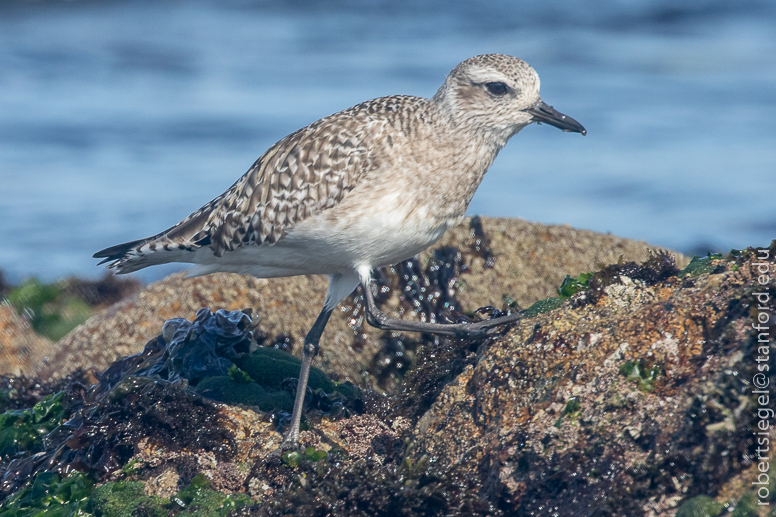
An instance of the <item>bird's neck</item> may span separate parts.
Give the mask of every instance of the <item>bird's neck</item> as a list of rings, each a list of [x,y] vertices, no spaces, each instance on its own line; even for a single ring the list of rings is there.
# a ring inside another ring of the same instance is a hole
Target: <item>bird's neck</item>
[[[493,158],[504,147],[510,138],[522,128],[513,126],[494,127],[485,122],[475,113],[468,113],[459,109],[456,102],[448,97],[438,95],[430,99],[430,103],[440,118],[458,134],[470,140],[486,147],[493,153]]]

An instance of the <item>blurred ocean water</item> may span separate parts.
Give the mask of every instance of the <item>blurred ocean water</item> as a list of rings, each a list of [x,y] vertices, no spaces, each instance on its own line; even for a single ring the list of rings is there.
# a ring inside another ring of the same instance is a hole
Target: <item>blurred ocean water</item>
[[[496,160],[469,208],[472,214],[517,217],[608,232],[683,251],[765,245],[776,236],[776,3],[771,1],[561,0],[538,2],[391,1],[279,2],[242,0],[156,1],[4,1],[0,4],[0,266],[14,281],[32,275],[51,280],[69,274],[96,276],[102,272],[90,255],[103,247],[156,233],[181,219],[231,185],[269,145],[301,126],[364,100],[390,94],[433,95],[452,66],[476,53],[501,52],[524,58],[541,74],[544,100],[584,124],[589,134],[584,138],[546,126],[530,126],[511,141]],[[141,272],[143,280],[157,280],[171,269],[157,268]]]

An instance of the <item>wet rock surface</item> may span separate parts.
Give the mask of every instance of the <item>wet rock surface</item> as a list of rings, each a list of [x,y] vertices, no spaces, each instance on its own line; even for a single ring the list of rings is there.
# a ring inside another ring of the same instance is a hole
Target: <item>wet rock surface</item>
[[[296,359],[284,352],[295,340],[252,312],[207,310],[159,325],[142,352],[119,360],[92,381],[83,373],[55,385],[7,376],[5,383],[22,389],[0,421],[0,438],[15,433],[27,443],[0,451],[3,486],[0,514],[31,515],[44,509],[70,515],[168,515],[187,512],[202,515],[506,515],[625,516],[768,515],[751,483],[760,475],[757,408],[762,406],[753,392],[753,378],[772,350],[774,321],[769,307],[776,299],[776,285],[770,277],[761,285],[761,268],[775,269],[776,243],[768,248],[707,257],[677,264],[671,254],[655,251],[639,260],[614,259],[607,265],[561,275],[549,298],[530,304],[529,317],[497,335],[474,341],[392,333],[374,361],[391,372],[358,390],[323,366],[309,394],[299,451],[272,454],[281,442],[287,408],[279,404],[264,405],[246,388],[282,399],[293,394]],[[470,277],[499,267],[498,246],[485,230],[468,248],[449,247],[380,278],[381,304],[391,310],[439,322],[493,317],[518,308],[509,301],[478,312],[462,305]],[[773,468],[765,501],[776,506]],[[758,332],[751,326],[765,313],[767,330]],[[774,383],[769,369],[762,378]]]
[[[719,513],[734,508],[743,497],[752,497],[750,482],[758,476],[758,442],[753,438],[758,404],[751,382],[758,369],[757,356],[768,359],[752,327],[756,317],[757,293],[776,294],[773,281],[759,286],[756,253],[752,249],[736,256],[698,261],[682,272],[666,269],[663,257],[636,269],[635,264],[611,265],[593,277],[589,285],[601,292],[580,291],[560,308],[528,320],[485,347],[435,399],[431,408],[416,421],[413,458],[432,457],[439,467],[462,469],[482,482],[486,492],[506,514],[541,515],[673,515],[682,503],[700,495],[718,499]],[[773,248],[766,262],[773,268]],[[631,279],[647,274],[652,280]],[[774,339],[771,326],[766,341]]]

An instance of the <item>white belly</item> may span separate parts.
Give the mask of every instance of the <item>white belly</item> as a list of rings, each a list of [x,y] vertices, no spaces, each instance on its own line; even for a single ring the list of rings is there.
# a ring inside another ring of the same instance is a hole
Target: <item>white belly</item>
[[[356,214],[341,214],[337,218],[314,216],[304,221],[289,231],[283,239],[272,245],[248,246],[224,253],[222,257],[215,257],[209,247],[196,251],[193,262],[201,265],[193,269],[191,275],[198,275],[221,271],[248,274],[261,278],[314,274],[337,274],[350,273],[361,268],[372,268],[394,264],[414,256],[436,242],[448,228],[458,223],[460,218],[439,219],[426,216],[422,208],[398,209]]]

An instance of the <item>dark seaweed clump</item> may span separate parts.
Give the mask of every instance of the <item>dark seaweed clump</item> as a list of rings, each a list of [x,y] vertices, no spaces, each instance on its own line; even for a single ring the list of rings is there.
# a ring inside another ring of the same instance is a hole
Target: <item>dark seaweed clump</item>
[[[415,423],[430,407],[447,384],[457,377],[468,364],[476,364],[478,350],[488,345],[492,338],[481,340],[458,340],[445,337],[436,337],[423,342],[416,354],[415,364],[404,378],[400,388],[397,392],[390,395],[386,410],[381,416],[388,419],[402,415]]]
[[[485,261],[484,262],[483,269],[491,269],[495,264],[495,255],[491,248],[491,244],[490,239],[485,232],[482,226],[482,222],[480,216],[473,216],[470,222],[470,234],[473,239],[473,242],[471,246],[472,251]]]
[[[158,379],[173,382],[183,380],[200,394],[221,402],[253,405],[266,412],[291,412],[301,361],[281,348],[290,348],[289,340],[281,336],[271,341],[259,331],[250,316],[250,311],[217,311],[213,314],[207,309],[201,309],[193,322],[180,318],[166,321],[161,335],[151,340],[141,353],[121,359],[110,366],[100,378],[99,392],[104,393],[129,376]],[[313,367],[310,373],[307,407],[340,416],[360,410],[358,390],[350,383],[335,384],[320,370]],[[256,333],[260,340],[278,346],[258,347]]]
[[[442,247],[434,250],[433,255],[423,268],[418,259],[411,259],[403,262],[391,268],[395,275],[396,282],[394,287],[400,294],[400,305],[406,310],[415,312],[421,321],[436,322],[457,322],[456,312],[461,313],[461,304],[457,297],[457,281],[460,276],[469,271],[462,252],[454,247]]]
[[[35,377],[4,375],[0,375],[0,413],[10,410],[31,408],[43,398],[65,390],[74,385],[90,386],[97,380],[88,372],[78,370],[60,379],[45,381]]]
[[[455,247],[443,247],[435,250],[432,256],[423,267],[419,258],[414,257],[396,265],[372,271],[377,287],[376,301],[379,307],[390,298],[391,290],[399,293],[399,313],[414,312],[421,321],[440,323],[460,322],[465,320],[460,301],[456,298],[459,276],[469,271],[463,254]],[[369,372],[377,378],[379,386],[386,388],[391,380],[404,374],[412,363],[412,356],[422,341],[436,339],[432,336],[421,336],[419,340],[394,332],[385,332],[381,337],[381,347],[369,363]],[[351,297],[351,325],[355,333],[353,348],[357,351],[363,349],[365,337],[363,327],[365,323],[363,294],[360,286]]]
[[[610,285],[621,284],[623,276],[641,282],[648,286],[654,285],[673,276],[677,275],[680,271],[677,267],[673,256],[664,249],[651,253],[651,257],[640,265],[632,261],[609,265],[594,273],[587,280],[587,285],[580,289],[581,293],[574,300],[574,306],[582,306],[596,303],[604,293],[604,289]]]
[[[580,307],[590,304],[595,304],[603,296],[605,288],[611,285],[622,283],[623,277],[642,282],[646,285],[654,285],[680,273],[675,263],[674,257],[664,250],[660,250],[652,253],[649,259],[640,265],[633,262],[621,262],[606,266],[596,272],[583,273],[575,277],[567,275],[558,289],[558,296],[538,301],[526,310],[526,317],[531,318],[543,313],[559,308],[566,300],[571,299],[574,307]]]
[[[268,503],[240,509],[237,514],[267,517],[290,515],[305,517],[329,516],[334,517],[391,517],[400,516],[413,517],[447,515],[486,516],[498,517],[503,514],[486,500],[481,497],[482,483],[470,474],[454,470],[443,472],[424,458],[414,464],[406,457],[381,465],[376,461],[363,460],[349,462],[335,452],[325,461],[315,462],[305,461],[292,468],[271,457],[259,466],[261,478],[287,480]]]
[[[377,304],[382,305],[389,297],[392,290],[399,293],[399,313],[414,312],[419,320],[436,323],[456,323],[480,319],[477,314],[491,311],[491,317],[498,317],[501,313],[490,308],[479,309],[468,316],[461,302],[457,297],[461,275],[468,273],[467,256],[472,255],[484,260],[484,268],[491,268],[495,263],[495,256],[490,247],[490,241],[482,227],[480,217],[473,217],[470,224],[470,230],[473,240],[469,251],[465,253],[455,247],[449,246],[437,248],[424,266],[417,256],[390,267],[375,270],[373,274],[378,286]],[[433,336],[422,336],[418,340],[399,333],[387,332],[381,337],[382,347],[371,361],[369,370],[377,379],[381,387],[386,388],[390,380],[408,371],[418,347],[424,344],[439,343],[439,339]],[[353,318],[351,325],[357,333],[353,349],[360,350],[363,346],[363,296],[359,289],[353,298]]]
[[[9,411],[0,416],[0,453],[3,461],[1,495],[6,496],[22,487],[36,475],[46,472],[65,474],[76,470],[98,479],[122,467],[136,451],[138,443],[147,438],[169,450],[210,450],[222,461],[233,455],[234,443],[229,432],[222,426],[217,408],[209,401],[193,391],[192,387],[209,397],[234,403],[244,403],[281,414],[291,409],[299,368],[299,360],[276,348],[259,348],[253,337],[254,324],[246,312],[211,311],[202,309],[193,322],[177,319],[166,321],[161,335],[151,340],[141,353],[117,360],[102,375],[93,387],[73,380],[64,390],[40,399],[32,409]],[[360,392],[349,383],[335,384],[316,368],[311,374],[307,403],[310,408],[335,416],[360,411]]]
[[[221,375],[226,375],[234,360],[248,353],[253,339],[253,325],[249,312],[220,310],[213,314],[207,309],[200,309],[193,323],[180,317],[165,321],[161,335],[149,341],[142,352],[116,361],[100,376],[100,382],[97,389],[99,394],[109,391],[128,376],[148,377],[173,382],[185,379],[188,385],[196,386],[203,378]]]
[[[38,446],[31,446],[22,451],[6,466],[2,479],[2,496],[15,492],[37,474],[51,472],[63,475],[73,471],[81,471],[97,479],[123,466],[136,451],[137,444],[146,437],[170,450],[191,449],[213,450],[217,457],[226,458],[233,453],[233,439],[220,424],[218,411],[208,402],[186,390],[182,384],[137,377],[125,380],[96,400],[91,399],[98,390],[92,389],[79,399],[73,396],[67,404],[62,405],[58,395],[52,398],[61,404],[53,407],[51,412],[69,419],[51,430],[42,437]]]

